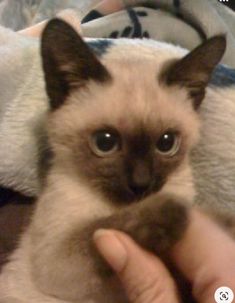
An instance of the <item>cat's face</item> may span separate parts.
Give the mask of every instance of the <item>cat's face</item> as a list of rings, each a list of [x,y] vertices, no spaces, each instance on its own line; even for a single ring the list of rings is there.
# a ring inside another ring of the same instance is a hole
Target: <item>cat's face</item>
[[[55,164],[61,167],[73,176],[84,182],[113,202],[126,203],[137,201],[150,194],[161,190],[169,182],[177,182],[188,168],[188,155],[198,139],[200,122],[196,110],[204,96],[204,91],[211,71],[222,55],[225,43],[223,38],[217,38],[217,43],[221,49],[219,54],[215,54],[216,59],[205,68],[205,63],[203,59],[200,67],[192,67],[203,53],[199,50],[199,55],[192,53],[191,59],[172,61],[172,52],[141,44],[138,49],[135,45],[122,44],[111,48],[98,60],[90,51],[83,41],[65,24],[61,21],[56,20],[51,22],[44,33],[42,43],[42,53],[48,94],[51,100],[51,106],[53,110],[50,116],[48,127],[49,139],[54,152]],[[59,44],[52,46],[50,42],[52,38]]]

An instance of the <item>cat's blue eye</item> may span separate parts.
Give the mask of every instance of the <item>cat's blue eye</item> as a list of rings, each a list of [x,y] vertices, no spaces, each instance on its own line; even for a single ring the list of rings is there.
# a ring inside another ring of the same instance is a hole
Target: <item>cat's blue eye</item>
[[[175,155],[178,151],[180,146],[180,139],[177,133],[176,133],[172,131],[168,131],[161,135],[156,144],[156,151],[161,154],[163,155],[170,156],[170,157]]]
[[[112,154],[117,151],[120,147],[120,139],[117,133],[110,131],[105,131],[101,130],[94,133],[92,136],[90,144],[91,148],[96,155],[104,157],[108,155]]]

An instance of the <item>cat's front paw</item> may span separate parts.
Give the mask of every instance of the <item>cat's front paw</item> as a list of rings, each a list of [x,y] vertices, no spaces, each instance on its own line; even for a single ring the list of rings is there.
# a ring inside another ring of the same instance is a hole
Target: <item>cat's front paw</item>
[[[168,251],[182,236],[187,227],[188,221],[188,208],[187,203],[180,198],[175,196],[161,197],[155,197],[153,196],[142,201],[138,204],[134,204],[111,216],[95,222],[93,230],[100,228],[112,229],[116,229],[127,233],[138,243],[146,249],[159,253]]]
[[[183,201],[183,199],[174,196],[156,197],[152,196],[136,204],[130,206],[117,212],[117,213],[111,216],[94,221],[88,226],[87,226],[82,234],[87,240],[80,241],[80,243],[91,243],[91,248],[93,259],[100,259],[96,264],[102,264],[101,268],[104,268],[101,258],[93,246],[92,236],[97,229],[114,229],[122,231],[129,235],[141,246],[159,255],[164,256],[168,254],[174,244],[178,242],[182,237],[187,228],[189,220],[189,207],[187,202]]]
[[[180,198],[174,197],[169,197],[158,199],[154,197],[144,203],[140,209],[138,215],[138,222],[132,232],[131,235],[136,241],[146,248],[152,251],[156,252],[160,254],[169,251],[174,244],[181,239],[187,227],[189,220],[189,216],[187,203],[183,202]]]

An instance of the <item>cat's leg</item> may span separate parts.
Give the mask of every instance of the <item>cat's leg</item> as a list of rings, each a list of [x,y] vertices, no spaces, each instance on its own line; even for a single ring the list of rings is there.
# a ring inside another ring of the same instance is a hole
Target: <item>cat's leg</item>
[[[139,244],[143,247],[157,254],[163,258],[165,262],[169,262],[170,259],[168,255],[175,243],[176,243],[182,238],[190,220],[189,203],[182,198],[177,196],[165,196],[152,196],[139,203],[133,204],[123,209],[110,216],[94,220],[85,226],[82,230],[74,226],[74,230],[66,240],[68,242],[62,245],[68,249],[67,254],[78,251],[85,256],[88,256],[93,262],[93,267],[96,273],[103,278],[110,277],[111,271],[110,269],[100,256],[97,251],[92,240],[93,235],[96,230],[101,228],[110,229],[116,229],[127,233]]]
[[[190,213],[189,212],[189,204],[181,198],[175,196],[155,197],[153,196],[138,204],[135,204],[128,207],[109,217],[98,220],[86,228],[86,232],[83,232],[90,238],[94,231],[100,228],[108,228],[121,230],[127,233],[138,243],[147,249],[159,254],[166,254],[176,242],[180,240],[188,226]]]

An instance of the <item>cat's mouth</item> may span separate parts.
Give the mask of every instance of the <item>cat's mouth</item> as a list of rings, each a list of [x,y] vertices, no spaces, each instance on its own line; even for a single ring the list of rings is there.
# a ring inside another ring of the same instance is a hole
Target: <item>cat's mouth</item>
[[[126,204],[137,203],[141,201],[152,194],[158,192],[162,187],[164,183],[165,182],[160,183],[162,184],[158,183],[148,187],[133,186],[125,187],[120,187],[116,186],[114,187],[112,192],[109,192],[109,196],[113,202],[120,204]]]
[[[151,192],[151,191],[148,187],[144,186],[131,186],[129,190],[133,196],[133,199],[137,202],[143,199],[148,196]]]
[[[157,192],[161,190],[165,182],[165,179],[161,177],[159,177],[154,179],[153,179],[151,183],[146,185],[140,186],[132,185],[131,187],[129,184],[128,189],[132,198],[132,201],[130,202],[138,202]]]

